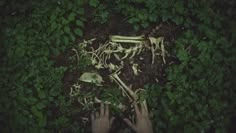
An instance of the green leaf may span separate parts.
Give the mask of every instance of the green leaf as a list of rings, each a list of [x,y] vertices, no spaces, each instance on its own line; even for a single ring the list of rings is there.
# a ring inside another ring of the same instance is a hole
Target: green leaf
[[[183,14],[184,12],[183,2],[179,1],[177,1],[174,6],[177,13],[178,12],[179,14]]]
[[[70,13],[68,17],[68,21],[70,21],[70,22],[75,20],[75,18],[76,14],[72,12],[73,13]]]
[[[42,111],[40,111],[35,107],[37,106],[33,106],[32,108],[31,106],[31,111],[33,115],[37,117],[38,123],[38,124],[40,127],[44,127],[45,126],[47,121],[46,122],[46,117],[44,116]]]
[[[35,104],[38,100],[38,99],[34,97],[30,97],[27,99],[31,102],[28,103],[32,104]]]
[[[46,105],[44,103],[40,102],[36,104],[36,108],[40,110],[46,107]]]
[[[25,49],[21,47],[17,47],[15,51],[16,56],[20,57],[24,56],[25,52]]]
[[[51,15],[50,18],[51,22],[55,21],[57,17],[55,16],[57,15]]]
[[[72,41],[73,42],[74,42],[76,38],[75,37],[73,34],[70,34],[70,38]]]
[[[42,99],[46,98],[46,93],[44,91],[40,90],[39,92],[38,90],[38,95],[40,99]]]
[[[69,38],[66,36],[63,37],[63,38],[65,45],[69,44]]]
[[[93,7],[95,7],[99,4],[99,0],[89,0],[89,5]]]
[[[54,21],[51,25],[51,31],[55,30],[57,27],[57,23],[55,22]]]
[[[62,26],[63,25],[66,25],[70,22],[68,20],[63,17],[61,21]]]
[[[71,27],[67,26],[65,27],[64,28],[64,32],[68,34],[70,34],[70,28]]]
[[[137,31],[140,29],[139,25],[134,25],[134,30]]]
[[[81,15],[84,14],[84,8],[80,8],[76,10],[76,13]]]
[[[177,57],[182,61],[188,61],[189,57],[189,56],[186,50],[184,49],[180,49],[177,54]]]
[[[32,106],[34,107],[31,107],[31,111],[33,115],[40,119],[43,117],[43,113],[36,108],[36,106]]]
[[[74,31],[76,35],[80,36],[81,38],[83,35],[83,33],[81,29],[78,28],[77,27]]]
[[[82,27],[84,27],[84,23],[82,21],[78,20],[76,20],[76,25]]]
[[[78,5],[82,5],[84,1],[80,0],[76,0],[76,4]]]

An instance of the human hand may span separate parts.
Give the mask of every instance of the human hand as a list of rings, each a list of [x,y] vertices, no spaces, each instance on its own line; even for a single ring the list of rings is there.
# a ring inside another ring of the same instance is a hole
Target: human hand
[[[92,123],[92,133],[108,133],[111,127],[112,123],[114,119],[114,118],[113,116],[110,120],[109,117],[109,107],[107,103],[105,108],[103,103],[101,103],[100,110],[100,115],[99,112],[94,113],[96,114],[92,113],[91,117]]]
[[[138,133],[153,133],[152,124],[149,118],[148,114],[148,110],[144,103],[141,103],[141,107],[140,111],[137,104],[135,101],[134,106],[136,114],[136,124],[133,124],[129,119],[125,118],[124,121],[126,123],[135,131]]]

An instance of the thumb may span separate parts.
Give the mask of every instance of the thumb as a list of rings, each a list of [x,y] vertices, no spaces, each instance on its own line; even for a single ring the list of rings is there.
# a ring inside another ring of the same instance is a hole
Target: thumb
[[[135,131],[137,131],[137,128],[136,127],[129,119],[125,118],[122,120]]]
[[[115,117],[112,117],[110,120],[110,125],[112,125],[112,124],[115,119]]]

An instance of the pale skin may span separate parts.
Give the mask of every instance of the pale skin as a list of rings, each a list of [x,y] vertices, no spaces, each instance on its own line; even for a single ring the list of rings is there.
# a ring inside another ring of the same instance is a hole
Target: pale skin
[[[129,119],[125,118],[123,119],[125,123],[129,126],[137,133],[153,133],[152,124],[149,118],[148,110],[144,103],[141,103],[141,107],[140,110],[136,102],[134,104],[135,114],[136,112],[136,122],[135,124],[130,121]],[[108,105],[101,104],[100,109],[100,115],[99,112],[94,113],[91,115],[92,123],[92,132],[95,133],[108,133],[110,129],[114,119],[114,117],[113,116],[110,120],[109,115],[109,109]]]
[[[108,105],[104,105],[103,102],[100,107],[100,113],[98,112],[97,111],[94,115],[94,112],[91,116],[92,124],[92,133],[108,133],[110,129],[114,119],[114,118],[113,116],[110,120],[109,115],[109,107]]]

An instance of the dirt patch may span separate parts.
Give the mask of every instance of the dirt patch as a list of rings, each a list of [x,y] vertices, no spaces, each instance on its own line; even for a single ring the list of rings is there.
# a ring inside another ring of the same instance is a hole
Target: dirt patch
[[[126,65],[122,71],[121,79],[125,79],[123,80],[128,84],[132,84],[134,88],[143,88],[143,85],[148,83],[150,84],[159,82],[161,84],[165,82],[164,72],[165,64],[163,64],[161,57],[157,57],[154,64],[151,64],[151,52],[144,52],[138,58],[134,58],[134,60],[133,61],[140,65],[141,72],[139,76],[134,76],[131,67],[130,63],[127,63],[131,60],[127,60],[124,64]],[[98,38],[98,41],[96,42],[94,47],[98,47],[95,45],[99,45],[99,42],[104,43],[105,40],[108,40],[108,36],[114,34],[119,34],[123,33],[123,32],[128,29],[119,28],[120,27],[116,25],[123,25],[121,26],[128,25],[116,16],[117,21],[113,20],[107,25],[111,25],[110,26],[106,26],[98,25],[90,23],[86,24],[86,28],[88,28],[87,32],[85,32],[85,38],[89,39],[94,38]],[[156,26],[153,25],[142,31],[139,31],[139,35],[144,34],[145,36],[149,36],[150,32],[154,36],[164,36],[166,42],[168,42],[168,45],[172,45],[172,40],[174,40],[176,36],[174,33],[175,33],[177,29],[173,26],[172,26],[164,24],[160,25],[156,25]],[[79,76],[80,76],[81,72],[74,71],[74,72],[67,71],[65,74],[63,81],[64,81],[64,87],[68,89],[71,85],[77,81]],[[66,55],[59,55],[56,61],[58,65],[65,66],[71,65],[68,61],[70,56],[73,55],[73,51],[69,50]],[[108,75],[108,72],[105,70],[101,72],[103,76]],[[172,60],[174,60],[169,57],[167,59],[167,64]],[[159,27],[157,31],[152,31],[158,26],[160,26]],[[135,31],[127,31],[126,34],[128,33],[132,33]],[[118,27],[118,28],[111,28],[113,27]],[[121,22],[118,21],[119,19]]]
[[[131,24],[127,23],[124,17],[120,14],[111,14],[109,18],[108,23],[102,24],[98,23],[94,23],[93,20],[95,18],[89,17],[86,19],[88,20],[85,24],[84,35],[83,39],[87,39],[96,38],[107,40],[108,36],[113,34],[122,35],[135,35],[135,30],[134,32],[133,27]],[[93,16],[89,14],[91,14],[94,12],[88,8],[86,12],[87,16]]]

